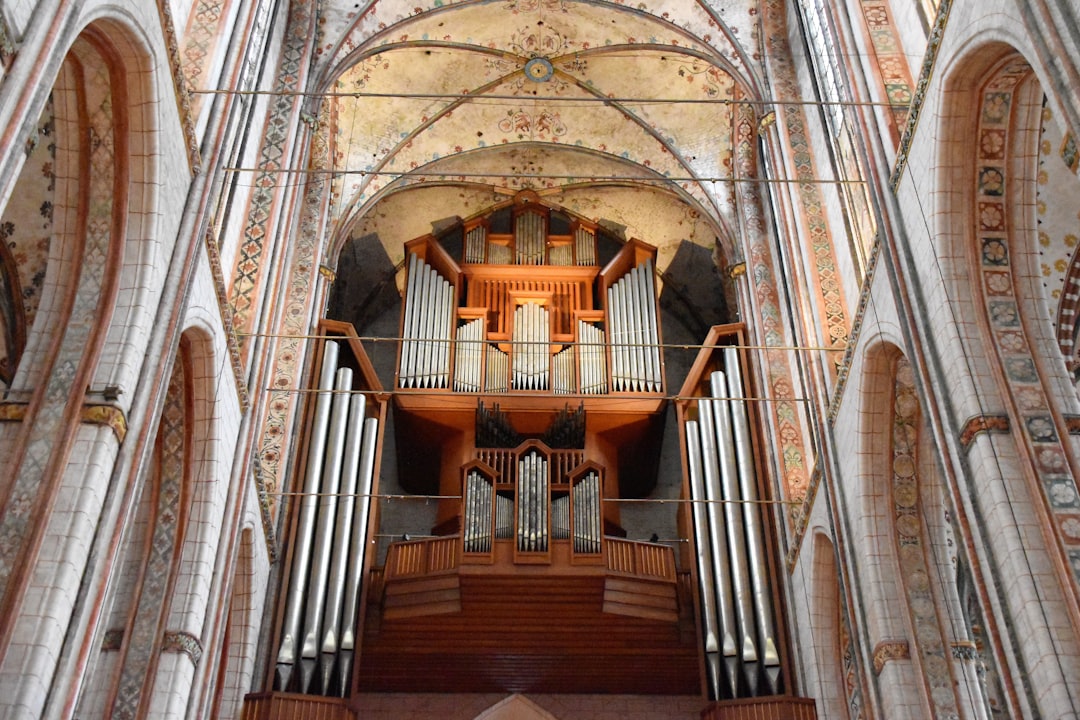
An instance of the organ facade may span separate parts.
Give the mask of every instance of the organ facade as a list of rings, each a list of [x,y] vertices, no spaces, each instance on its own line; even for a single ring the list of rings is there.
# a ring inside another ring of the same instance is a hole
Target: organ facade
[[[276,672],[267,702],[297,695],[347,698],[369,692],[576,692],[705,694],[732,707],[764,697],[795,703],[788,693],[789,654],[777,626],[783,608],[775,589],[770,506],[756,474],[756,410],[746,400],[741,325],[718,326],[674,381],[683,385],[674,402],[669,399],[655,248],[639,240],[618,241],[591,223],[524,193],[439,235],[423,236],[405,244],[399,331],[395,355],[382,361],[393,390],[384,392],[352,326],[327,320],[301,471],[307,479],[292,522],[290,579],[282,590]],[[397,477],[381,483],[370,462],[383,455],[379,419],[392,407]],[[435,507],[434,516],[404,513],[408,523],[381,521],[380,509],[412,501]],[[656,498],[657,477],[675,476],[676,496]],[[674,532],[642,536],[650,521],[666,526]],[[660,462],[665,437],[679,452]]]

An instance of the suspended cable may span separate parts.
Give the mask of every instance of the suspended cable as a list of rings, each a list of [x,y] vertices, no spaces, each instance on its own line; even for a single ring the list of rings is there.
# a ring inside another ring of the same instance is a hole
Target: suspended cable
[[[764,107],[775,106],[829,106],[907,108],[911,103],[900,103],[865,101],[840,101],[714,98],[641,98],[598,96],[577,96],[573,97],[553,96],[456,93],[387,93],[360,91],[338,92],[204,89],[190,91],[194,95],[249,95],[253,96],[374,99],[458,100],[482,100],[546,102],[594,104],[679,104],[732,106],[737,105],[748,105]]]
[[[831,179],[739,178],[728,176],[670,176],[551,174],[502,173],[492,172],[488,173],[441,171],[405,171],[270,167],[222,167],[223,172],[318,176],[316,175],[353,175],[379,177],[437,178],[442,180],[487,179],[548,180],[566,180],[591,183],[611,181],[666,184],[672,182],[724,182],[748,184],[843,185],[865,185],[867,180]]]
[[[462,500],[463,495],[427,494],[391,494],[369,493],[332,493],[314,492],[310,493],[287,491],[266,492],[267,496],[282,497],[337,497],[366,498],[389,501],[422,501]],[[601,502],[616,503],[670,504],[761,505],[798,505],[801,501],[787,500],[732,500],[718,499],[714,500],[681,498],[601,498]],[[391,537],[399,537],[397,533]]]
[[[751,350],[776,350],[809,351],[844,352],[847,347],[770,345],[730,344],[718,345],[712,344],[655,343],[619,343],[627,347],[657,347],[662,349],[691,350],[732,348]],[[400,343],[416,339],[391,336],[360,336],[348,337],[340,335],[314,334],[284,334],[239,332],[236,337],[255,337],[289,339],[335,340],[340,341],[355,340],[376,343],[383,342]],[[543,345],[578,346],[592,347],[605,346],[601,343],[592,343],[577,341],[553,341],[535,343]],[[476,341],[449,338],[438,340],[430,340],[426,342],[441,344],[471,343]]]
[[[677,394],[615,393],[598,394],[578,393],[554,393],[546,394],[542,391],[501,391],[494,393],[487,391],[476,391],[464,392],[445,389],[397,389],[331,390],[316,388],[276,387],[264,387],[263,391],[269,393],[300,395],[322,394],[329,395],[350,395],[399,396],[417,398],[437,397],[441,399],[477,397],[496,395],[500,398],[526,398],[534,400],[545,398],[560,400],[589,400],[591,404],[621,405],[628,402],[651,401],[695,401],[703,398],[696,396],[685,396]],[[809,403],[814,402],[813,398],[794,397],[788,398],[762,397],[748,397],[738,398],[713,398],[718,402],[735,402],[740,399],[749,402],[790,402]]]

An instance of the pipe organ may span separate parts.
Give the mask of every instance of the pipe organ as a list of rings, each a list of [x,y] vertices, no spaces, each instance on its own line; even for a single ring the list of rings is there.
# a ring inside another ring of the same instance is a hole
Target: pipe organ
[[[380,528],[379,463],[388,402],[351,326],[326,320],[321,331],[335,336],[317,347],[312,392],[295,469],[303,490],[291,510],[270,685],[278,693],[347,697],[359,692],[579,692],[705,694],[725,703],[786,692],[790,670],[775,582],[770,507],[759,503],[755,408],[748,407],[745,377],[737,326],[714,328],[675,401],[684,463],[682,502],[622,509],[627,501],[649,501],[657,483],[667,402],[655,249],[635,239],[601,253],[595,226],[543,205],[526,191],[498,211],[463,223],[452,238],[427,236],[406,243],[399,348],[384,370],[394,373],[393,414],[397,460],[386,502],[418,501],[393,518],[418,523],[407,530]],[[682,537],[660,539],[646,522],[661,522]]]
[[[724,342],[715,328],[680,394],[690,398],[680,406],[695,552],[694,559],[699,580],[702,639],[711,693],[716,700],[782,693],[783,689],[781,642],[777,632],[777,598],[773,589],[773,567],[766,541],[767,514],[759,500],[752,437],[751,416],[748,412],[741,359],[737,347],[709,347]]]

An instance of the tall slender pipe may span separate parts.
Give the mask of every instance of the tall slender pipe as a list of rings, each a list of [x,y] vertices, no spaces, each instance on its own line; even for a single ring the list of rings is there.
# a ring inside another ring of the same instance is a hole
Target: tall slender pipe
[[[334,526],[348,417],[349,393],[352,383],[352,369],[340,368],[337,373],[337,377],[328,432],[312,553],[312,564],[307,595],[301,655],[302,668],[305,673],[303,691],[309,692],[312,678],[307,674],[313,672],[320,653],[320,622],[325,604],[330,565]]]
[[[740,630],[742,664],[747,682],[752,693],[756,694],[760,672],[758,643],[753,611],[753,589],[750,579],[750,571],[746,551],[746,538],[741,504],[742,498],[739,482],[731,424],[730,408],[727,399],[727,390],[723,372],[717,371],[710,375],[710,386],[714,400],[710,401],[714,409],[718,452],[720,462],[722,491],[725,502],[724,513],[730,553],[733,583]]]
[[[286,690],[290,684],[301,627],[301,619],[312,550],[312,536],[318,505],[317,491],[320,485],[325,450],[326,434],[330,416],[339,349],[337,342],[328,341],[324,344],[322,364],[310,435],[304,487],[300,502],[298,524],[294,541],[293,559],[277,660],[279,689]]]
[[[725,367],[733,422],[733,434],[738,464],[740,489],[744,500],[748,501],[743,506],[746,525],[747,546],[754,592],[754,600],[760,631],[759,645],[762,650],[762,658],[770,693],[779,692],[780,659],[776,648],[772,604],[760,506],[757,502],[758,496],[752,447],[738,352],[737,348],[727,348],[724,352]]]
[[[653,372],[652,380],[653,384],[652,391],[660,391],[663,381],[660,355],[659,336],[659,324],[657,314],[657,300],[655,276],[653,263],[650,258],[645,264],[646,288],[646,295],[649,311],[648,315],[649,323],[648,332],[651,345],[649,349],[652,360],[651,364]]]
[[[707,400],[698,400],[699,424],[703,463],[703,477],[708,504],[707,513],[715,581],[720,640],[720,650],[724,658],[729,697],[737,697],[739,669],[738,632],[730,567],[729,547],[724,527],[716,438],[712,404]]]
[[[355,647],[357,614],[368,539],[368,522],[375,466],[378,432],[378,419],[373,417],[364,420],[360,465],[349,549],[349,562],[346,576],[345,595],[341,616],[340,660],[338,664],[339,688],[343,694],[347,692],[351,678],[351,668]]]
[[[366,402],[364,394],[357,393],[350,396],[347,428],[341,468],[340,497],[337,504],[327,596],[322,621],[321,659],[322,695],[328,695],[332,681],[332,670],[338,653],[341,634],[341,617],[344,598],[355,503],[357,489]]]
[[[698,422],[693,420],[685,422],[685,432],[687,447],[690,482],[692,516],[696,554],[696,562],[699,575],[702,600],[702,618],[705,652],[719,652],[719,644],[716,623],[716,601],[712,557],[709,536],[707,510]],[[719,688],[714,688],[714,695],[719,698]]]
[[[409,261],[405,295],[405,304],[402,345],[400,349],[399,376],[399,381],[403,387],[410,387],[413,374],[412,365],[412,358],[414,350],[414,343],[409,339],[415,337],[415,320],[419,303],[417,288],[417,258],[416,254],[410,254]]]

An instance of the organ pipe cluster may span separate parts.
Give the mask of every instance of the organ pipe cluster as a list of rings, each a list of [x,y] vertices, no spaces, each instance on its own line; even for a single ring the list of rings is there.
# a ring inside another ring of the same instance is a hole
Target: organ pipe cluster
[[[356,621],[367,542],[368,522],[378,434],[378,417],[366,417],[365,395],[352,392],[352,369],[338,366],[339,346],[334,340],[325,343],[307,457],[305,481],[300,501],[275,676],[275,689],[319,695],[335,692],[343,697],[349,688],[353,658],[356,647]]]
[[[547,308],[539,304],[528,302],[517,307],[515,311],[512,340],[512,385],[513,389],[534,390],[546,390],[549,386],[550,332],[550,318]]]
[[[458,308],[458,288],[415,252],[409,254],[402,325],[402,343],[398,369],[398,386],[407,389],[447,389],[459,392],[547,391],[556,394],[602,395],[611,392],[662,392],[663,381],[654,262],[647,258],[601,292],[603,312],[586,301],[589,285],[580,281],[533,279],[464,276],[464,297],[476,307]],[[466,262],[474,262],[486,255],[478,250],[485,235],[482,226],[466,232]],[[593,234],[577,228],[574,251],[595,258]],[[527,222],[516,239],[524,244],[535,227]],[[531,244],[522,249],[521,262],[534,256]],[[590,317],[572,317],[579,311]],[[551,296],[537,300],[537,293]],[[575,342],[566,342],[571,332]]]
[[[456,294],[454,286],[416,254],[410,254],[404,312],[403,339],[399,371],[399,382],[402,388],[444,388],[448,386],[454,316],[456,308]]]
[[[543,215],[535,212],[525,212],[516,217],[514,231],[515,248],[496,242],[489,242],[487,226],[478,225],[467,230],[465,234],[464,259],[466,263],[511,264],[539,265],[545,262],[544,254],[547,249],[547,264],[558,266],[590,266],[596,264],[596,234],[588,228],[579,226],[574,229],[572,244],[557,244],[547,247],[547,223]]]
[[[652,261],[647,260],[637,266],[607,289],[607,311],[611,359],[612,386],[614,391],[639,392],[659,392],[662,386],[662,372],[660,359],[655,280]]]
[[[703,637],[712,693],[718,699],[774,694],[780,692],[781,672],[774,622],[774,612],[751,442],[738,351],[734,348],[724,349],[724,369],[710,375],[710,397],[697,399],[697,419],[685,422],[697,563],[701,584]]]
[[[484,553],[492,551],[492,539],[508,539],[514,536],[518,552],[543,552],[549,549],[549,540],[571,540],[574,553],[597,554],[601,552],[603,525],[601,506],[601,480],[598,472],[590,470],[572,484],[568,494],[564,491],[551,498],[551,476],[562,477],[557,466],[553,472],[551,461],[538,451],[530,450],[518,458],[515,474],[508,478],[507,486],[512,487],[515,498],[496,490],[493,481],[475,468],[468,470],[464,479],[462,518],[464,552]]]

